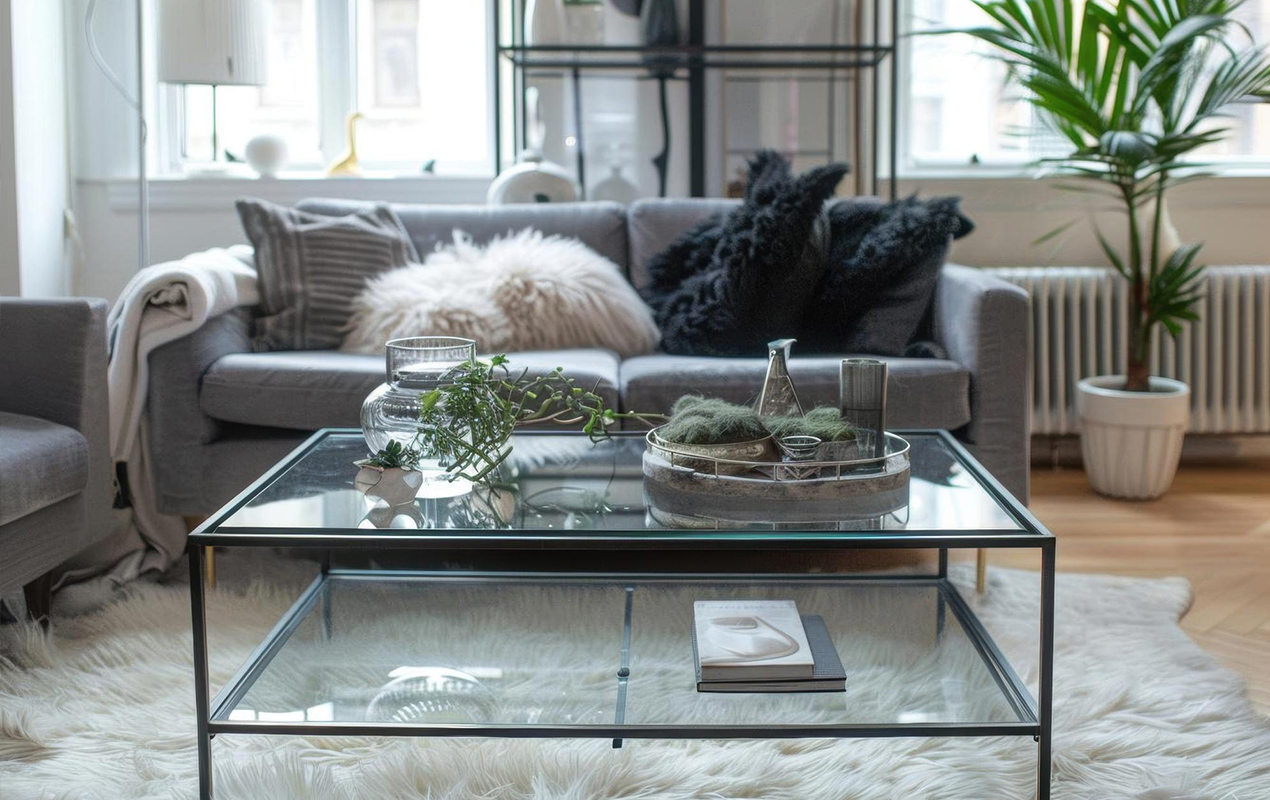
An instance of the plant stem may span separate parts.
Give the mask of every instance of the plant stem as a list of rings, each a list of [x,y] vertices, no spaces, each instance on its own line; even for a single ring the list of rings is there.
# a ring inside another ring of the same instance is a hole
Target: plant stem
[[[1167,177],[1167,172],[1162,172],[1158,175],[1155,191],[1155,204],[1152,235],[1150,271],[1150,276],[1153,281],[1156,277],[1161,265],[1160,242],[1163,211],[1164,193]]]
[[[1147,292],[1149,282],[1144,274],[1138,212],[1132,176],[1128,176],[1121,184],[1128,220],[1129,271],[1131,276],[1128,329],[1129,336],[1125,387],[1127,391],[1149,391],[1149,329],[1147,323]]]

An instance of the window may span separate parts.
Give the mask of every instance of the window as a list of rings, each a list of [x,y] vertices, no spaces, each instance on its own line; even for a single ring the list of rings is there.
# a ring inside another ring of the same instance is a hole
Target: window
[[[1224,123],[1232,129],[1224,141],[1210,147],[1203,151],[1206,156],[1216,159],[1253,157],[1259,160],[1270,161],[1270,104],[1246,102],[1233,105]],[[1270,0],[1248,0],[1235,12],[1257,42],[1263,44],[1270,43]]]
[[[263,87],[218,87],[214,96],[220,150],[241,158],[247,141],[259,133],[269,132],[282,136],[287,142],[291,165],[317,165],[321,160],[317,86],[313,78],[316,73],[316,0],[270,0],[268,62],[268,84]],[[208,161],[212,159],[212,130],[213,96],[211,86],[191,85],[183,88],[184,126],[183,155],[188,160]]]
[[[908,37],[906,101],[906,118],[900,132],[903,160],[909,168],[948,168],[980,164],[989,167],[1020,167],[1038,158],[1067,152],[1067,142],[1047,129],[1014,85],[1006,85],[1004,66],[986,56],[989,46],[965,36],[917,36]],[[1227,123],[1234,129],[1226,141],[1204,153],[1207,158],[1242,162],[1270,161],[1270,105],[1249,103],[1235,106]],[[968,0],[908,0],[907,30],[913,32],[972,27],[989,21],[983,13]],[[1259,42],[1270,41],[1270,0],[1247,0],[1238,13]]]
[[[359,128],[359,148],[365,159],[403,171],[417,171],[422,163],[434,158],[449,163],[449,171],[479,172],[492,169],[489,137],[488,66],[486,3],[477,1],[429,0],[357,0],[357,32],[356,62],[358,109],[366,115]]]
[[[263,132],[278,134],[288,142],[289,169],[319,170],[341,153],[346,144],[345,117],[354,109],[364,114],[357,127],[359,157],[366,171],[417,172],[428,160],[437,159],[437,171],[452,174],[488,173],[492,166],[488,100],[488,35],[485,2],[442,0],[264,0],[270,8],[268,84],[262,87],[218,87],[214,97],[220,151],[241,158],[247,141]],[[174,129],[180,130],[177,161],[209,161],[212,156],[213,92],[209,86],[174,87],[180,98],[172,104]]]

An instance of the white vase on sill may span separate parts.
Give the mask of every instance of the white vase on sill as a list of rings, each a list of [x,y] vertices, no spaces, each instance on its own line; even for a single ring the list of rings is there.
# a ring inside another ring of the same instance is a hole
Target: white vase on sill
[[[566,21],[562,0],[527,0],[525,8],[523,37],[527,46],[553,45],[563,43],[566,33]]]

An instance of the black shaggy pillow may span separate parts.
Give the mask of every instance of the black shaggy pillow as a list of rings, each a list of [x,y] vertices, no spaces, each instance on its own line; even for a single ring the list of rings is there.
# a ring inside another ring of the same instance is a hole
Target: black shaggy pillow
[[[793,178],[788,161],[774,151],[760,151],[750,163],[749,179],[743,204],[724,217],[713,218],[691,229],[648,263],[651,280],[644,294],[663,333],[662,348],[668,353],[706,355],[750,355],[763,352],[767,341],[785,336],[799,327],[804,309],[820,283],[825,263],[821,253],[823,229],[816,235],[822,207],[848,168],[843,164],[826,165]]]
[[[824,272],[813,301],[807,305],[797,337],[800,351],[898,356],[905,353],[925,319],[933,301],[936,284],[951,241],[972,232],[974,224],[959,211],[959,197],[940,197],[924,200],[912,197],[886,203],[856,200],[838,201],[827,208],[829,238]]]

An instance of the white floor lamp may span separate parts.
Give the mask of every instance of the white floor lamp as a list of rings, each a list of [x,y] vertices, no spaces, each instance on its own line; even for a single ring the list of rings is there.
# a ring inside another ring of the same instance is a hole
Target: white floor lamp
[[[158,5],[158,77],[161,82],[185,84],[211,84],[214,94],[216,85],[263,85],[266,81],[268,10],[264,0],[159,0]],[[149,266],[149,204],[147,162],[148,128],[145,117],[145,0],[135,0],[137,79],[135,96],[116,75],[99,51],[93,29],[93,20],[98,0],[88,0],[85,16],[85,36],[89,52],[97,67],[137,114],[139,128],[138,143],[138,243],[139,270]],[[213,113],[213,138],[215,151],[216,121]]]

